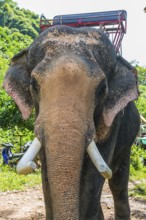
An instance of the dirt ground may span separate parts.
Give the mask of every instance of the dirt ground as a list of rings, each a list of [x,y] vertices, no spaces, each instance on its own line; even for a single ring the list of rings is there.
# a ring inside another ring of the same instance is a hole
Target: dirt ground
[[[0,193],[0,220],[45,220],[45,215],[43,198],[41,186],[37,187],[36,187],[22,191],[17,191]],[[133,197],[130,197],[131,215],[131,220],[145,220],[146,218],[146,199],[145,201],[141,199],[137,199]],[[102,205],[104,213],[105,219],[106,220],[112,220],[114,219],[113,214],[113,202],[111,194],[108,188],[107,184],[105,184],[104,189],[102,195]],[[131,182],[129,185],[130,189],[133,185]]]

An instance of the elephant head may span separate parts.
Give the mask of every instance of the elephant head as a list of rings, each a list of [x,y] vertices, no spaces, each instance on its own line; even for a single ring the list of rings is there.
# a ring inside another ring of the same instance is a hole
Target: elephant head
[[[80,180],[83,167],[83,161],[86,154],[86,149],[93,139],[97,144],[105,141],[109,136],[114,122],[119,112],[130,102],[138,97],[138,93],[136,77],[135,73],[131,66],[122,58],[117,56],[113,46],[105,34],[94,29],[88,28],[81,28],[77,29],[64,26],[57,26],[48,29],[41,34],[32,44],[29,48],[21,52],[13,57],[11,65],[6,74],[4,82],[4,88],[12,97],[18,106],[24,118],[28,118],[34,105],[36,110],[35,133],[45,149],[47,172],[51,197],[52,218],[47,219],[54,219],[75,220],[79,219]]]

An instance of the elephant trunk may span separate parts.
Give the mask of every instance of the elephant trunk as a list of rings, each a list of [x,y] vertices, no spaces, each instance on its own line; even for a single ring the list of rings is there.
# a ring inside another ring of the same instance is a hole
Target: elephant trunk
[[[50,187],[52,205],[53,213],[53,220],[79,220],[79,198],[80,180],[80,176],[82,167],[82,163],[85,149],[85,128],[86,126],[83,120],[70,110],[69,119],[67,116],[68,112],[65,112],[58,117],[61,119],[58,123],[54,123],[54,121],[50,120],[48,129],[47,134],[45,134],[46,139],[45,140],[48,172],[48,176]],[[54,113],[50,114],[51,118],[57,118],[53,108],[53,112]],[[69,123],[70,119],[72,121]]]
[[[94,131],[93,115],[94,111],[95,95],[94,97],[97,82],[93,78],[88,76],[89,71],[89,67],[83,60],[76,56],[60,56],[49,71],[49,77],[46,77],[40,89],[40,100],[39,107],[40,111],[36,121],[35,132],[36,130],[36,136],[44,134],[46,155],[47,163],[47,169],[50,188],[51,200],[51,205],[53,213],[53,220],[79,220],[79,201],[80,179],[85,149],[87,147],[86,140],[86,134],[93,133]]]

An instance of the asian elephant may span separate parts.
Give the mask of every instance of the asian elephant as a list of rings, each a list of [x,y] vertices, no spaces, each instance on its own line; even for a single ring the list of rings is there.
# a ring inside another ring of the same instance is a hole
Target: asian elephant
[[[128,199],[128,182],[131,146],[139,130],[140,121],[138,112],[133,101],[138,98],[139,93],[137,83],[136,71],[124,58],[117,56],[114,47],[107,36],[102,31],[87,27],[75,28],[59,25],[47,29],[39,35],[39,36],[29,47],[13,57],[11,64],[5,76],[3,85],[8,94],[13,98],[22,113],[23,118],[28,119],[34,105],[36,114],[35,127],[35,134],[41,143],[40,155],[42,164],[42,180],[44,195],[47,220],[104,220],[104,215],[100,203],[100,199],[102,188],[104,183],[104,179],[96,168],[87,154],[87,147],[94,140],[100,153],[112,171],[112,177],[109,181],[109,185],[114,198],[115,214],[115,220],[130,220],[130,211]]]

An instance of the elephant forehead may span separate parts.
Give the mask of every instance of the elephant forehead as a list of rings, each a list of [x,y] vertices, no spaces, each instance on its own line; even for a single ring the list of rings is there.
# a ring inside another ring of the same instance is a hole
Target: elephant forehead
[[[95,84],[98,84],[99,81],[105,78],[105,75],[102,70],[94,59],[95,58],[90,57],[90,62],[88,58],[88,62],[83,58],[75,54],[67,53],[69,54],[63,54],[59,55],[56,59],[50,59],[50,50],[46,55],[45,59],[36,66],[32,73],[32,77],[35,77],[39,81],[43,78],[50,78],[56,77],[57,72],[62,74],[61,77],[65,77],[65,79],[69,77],[73,81],[75,78],[80,76],[81,78],[85,75],[87,79],[91,77]]]
[[[55,43],[60,44],[62,45],[63,43],[70,44],[75,44],[84,43],[88,45],[98,44],[100,40],[100,36],[97,32],[96,34],[96,38],[95,38],[93,33],[88,31],[86,35],[81,33],[75,34],[66,34],[62,33],[56,36],[55,36],[54,32],[52,33],[53,32],[49,33],[48,33],[47,37],[42,41],[42,44],[46,44],[48,42],[57,42]]]

